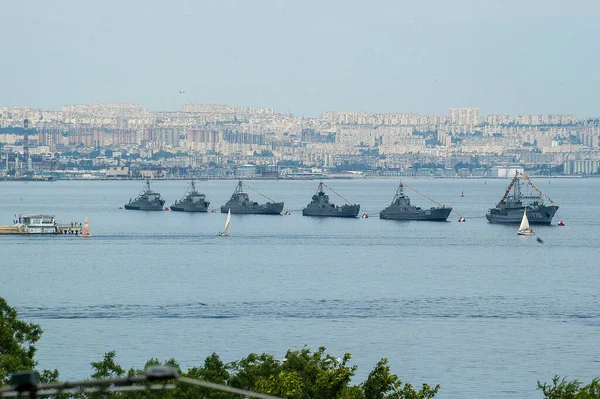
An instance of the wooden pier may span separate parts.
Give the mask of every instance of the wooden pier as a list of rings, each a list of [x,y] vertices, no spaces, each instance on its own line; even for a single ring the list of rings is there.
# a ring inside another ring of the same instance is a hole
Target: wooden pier
[[[59,226],[58,225],[56,234],[71,234],[78,235],[82,233],[82,224],[80,223],[74,223],[74,225],[72,226],[64,225],[66,226]]]
[[[79,223],[73,223],[69,225],[59,225],[55,226],[55,230],[51,232],[37,233],[27,232],[24,225],[0,226],[0,235],[62,235],[60,234],[69,235],[81,235],[83,231],[83,224]]]

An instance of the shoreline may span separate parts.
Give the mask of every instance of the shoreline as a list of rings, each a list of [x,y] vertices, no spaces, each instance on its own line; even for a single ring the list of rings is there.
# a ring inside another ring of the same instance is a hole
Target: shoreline
[[[291,181],[318,180],[352,180],[375,179],[418,179],[433,180],[437,179],[452,180],[501,180],[512,178],[508,176],[473,176],[467,177],[427,176],[372,176],[350,177],[329,176],[309,177],[282,177],[276,178],[270,177],[248,176],[221,177],[191,176],[183,176],[181,177],[158,177],[150,178],[149,180],[172,181],[186,180],[209,181],[260,180],[270,181],[287,180]],[[149,179],[147,178],[136,177],[124,178],[110,177],[106,178],[86,177],[58,178],[12,178],[0,177],[0,182],[43,182],[66,181],[141,181]],[[529,177],[536,179],[577,179],[600,178],[600,175],[583,176],[579,175],[552,176],[536,175],[529,175]]]

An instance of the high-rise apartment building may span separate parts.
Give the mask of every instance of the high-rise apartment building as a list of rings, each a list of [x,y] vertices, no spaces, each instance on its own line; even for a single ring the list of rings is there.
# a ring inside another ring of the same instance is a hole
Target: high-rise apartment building
[[[478,125],[480,120],[480,112],[479,108],[451,108],[450,111],[450,120],[452,124],[461,125]]]

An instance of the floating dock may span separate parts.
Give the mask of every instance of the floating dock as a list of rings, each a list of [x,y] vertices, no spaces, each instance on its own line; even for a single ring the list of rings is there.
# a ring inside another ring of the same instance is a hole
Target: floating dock
[[[55,231],[53,232],[35,233],[26,231],[25,226],[21,225],[21,226],[12,225],[14,226],[0,226],[0,235],[17,235],[22,234],[26,235],[39,234],[52,234],[56,235],[63,234],[67,234],[80,235],[82,232],[82,226],[78,224],[77,226],[56,226]]]
[[[54,216],[48,215],[26,214],[15,215],[14,225],[8,225],[0,226],[0,235],[81,235],[85,236],[89,235],[89,227],[86,219],[85,223],[75,222],[65,225],[59,225],[55,220]]]

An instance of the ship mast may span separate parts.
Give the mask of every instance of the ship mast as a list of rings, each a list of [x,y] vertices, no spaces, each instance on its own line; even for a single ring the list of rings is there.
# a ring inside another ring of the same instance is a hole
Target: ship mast
[[[150,183],[148,178],[146,181],[145,187],[146,185],[145,189],[142,190],[142,194],[149,193],[151,192]]]
[[[523,173],[516,172],[516,173],[508,187],[504,195],[500,201],[497,206],[501,205],[506,201],[513,186],[515,186],[515,191],[513,195],[516,201],[520,196],[520,189],[521,187],[519,178],[521,178],[527,182],[530,186],[542,196],[550,201],[552,205],[555,205],[554,201],[553,201],[530,181],[527,175]]]
[[[392,204],[396,202],[398,198],[402,197],[404,196],[403,191],[403,184],[401,181],[392,200]]]
[[[317,190],[316,195],[320,194],[319,193],[324,191],[323,188],[323,182],[321,181],[319,185]]]
[[[517,179],[514,186],[513,199],[514,197],[515,202],[519,200],[521,197],[521,181],[518,179]]]
[[[513,178],[511,182],[506,190],[505,194],[499,202],[497,206],[499,206],[505,202],[508,197],[511,190],[513,186],[518,179],[519,173],[517,172]]]
[[[235,189],[233,195],[243,192],[242,181],[243,180],[239,180],[238,184]]]

